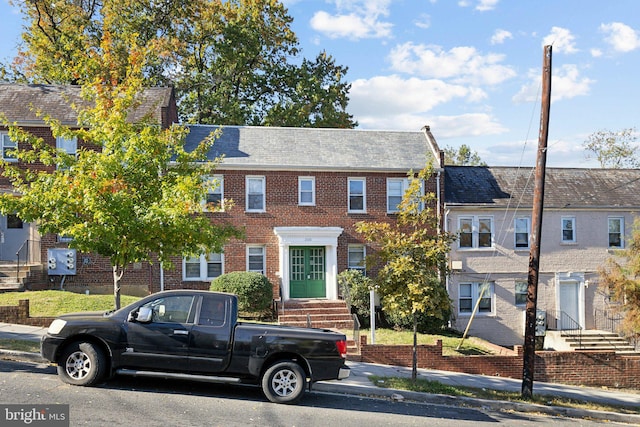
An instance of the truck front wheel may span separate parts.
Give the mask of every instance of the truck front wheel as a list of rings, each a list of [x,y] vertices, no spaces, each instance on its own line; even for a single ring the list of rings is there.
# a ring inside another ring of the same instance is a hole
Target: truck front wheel
[[[78,385],[87,386],[92,385],[100,381],[106,372],[106,359],[102,350],[98,347],[91,343],[85,342],[77,342],[69,345],[62,350],[57,369],[58,373],[63,382],[74,385]]]
[[[297,363],[288,361],[277,363],[267,369],[262,378],[262,388],[263,392],[269,401],[276,403],[295,403],[303,396],[305,385],[305,375],[304,371]]]

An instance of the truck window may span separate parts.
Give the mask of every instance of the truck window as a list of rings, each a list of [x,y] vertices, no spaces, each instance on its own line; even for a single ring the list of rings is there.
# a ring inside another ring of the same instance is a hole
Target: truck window
[[[205,295],[203,300],[198,323],[199,325],[208,326],[221,326],[225,323],[226,313],[225,298],[214,295]]]
[[[166,323],[188,323],[192,309],[194,297],[192,296],[168,296],[147,302],[144,306],[151,308],[153,312],[152,319],[153,322]]]

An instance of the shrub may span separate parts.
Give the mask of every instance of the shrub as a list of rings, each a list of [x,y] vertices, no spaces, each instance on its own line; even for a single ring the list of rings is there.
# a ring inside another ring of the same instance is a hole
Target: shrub
[[[422,333],[441,333],[447,326],[451,313],[451,309],[449,312],[445,313],[444,320],[426,313],[419,313],[417,320],[417,332]],[[398,330],[413,330],[413,317],[410,315],[404,315],[401,310],[394,310],[384,307],[383,310],[384,318],[386,322],[391,327]]]
[[[259,273],[251,272],[231,272],[218,277],[211,282],[210,289],[212,291],[232,293],[238,295],[238,311],[245,314],[264,314],[271,310],[273,301],[273,287],[267,277]]]
[[[338,274],[338,282],[343,296],[351,306],[351,312],[356,314],[360,322],[361,326],[367,328],[370,324],[370,290],[373,284],[371,279],[363,275],[361,271],[357,270],[345,270]]]

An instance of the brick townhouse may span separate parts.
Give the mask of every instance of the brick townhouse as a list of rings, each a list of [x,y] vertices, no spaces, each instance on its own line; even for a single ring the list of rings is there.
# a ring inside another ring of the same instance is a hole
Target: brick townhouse
[[[174,259],[174,269],[164,269],[157,263],[138,263],[129,267],[122,280],[123,293],[143,294],[164,289],[187,288],[206,288],[212,279],[224,273],[235,271],[256,271],[265,274],[274,285],[276,295],[284,300],[304,298],[338,299],[337,273],[348,268],[362,268],[361,262],[367,252],[367,246],[353,228],[357,221],[395,221],[396,207],[407,185],[407,172],[421,170],[429,160],[434,162],[435,174],[425,188],[441,196],[444,184],[440,151],[428,127],[415,132],[232,126],[224,126],[209,155],[210,160],[224,156],[212,179],[207,200],[223,203],[223,211],[207,213],[212,221],[223,220],[245,229],[246,239],[227,243],[222,254],[203,254],[197,258]],[[59,86],[31,86],[7,84],[0,86],[0,109],[11,121],[65,149],[75,150],[83,141],[56,141],[47,127],[28,107],[32,105],[71,125],[75,125],[75,116],[65,100],[77,94],[78,88]],[[50,287],[64,280],[64,289],[106,293],[112,292],[112,273],[108,261],[93,254],[77,254],[76,274],[68,277],[45,277],[39,284],[32,282],[30,286]],[[0,243],[2,260],[14,261],[16,252],[26,241],[36,245],[30,261],[41,265],[51,247],[67,247],[61,236],[39,236],[34,224],[24,224],[9,214],[1,219],[5,239]],[[164,127],[177,120],[174,95],[171,89],[158,88],[145,91],[145,101],[138,109],[144,112],[152,111]],[[215,126],[192,125],[186,143],[188,150],[215,130]],[[6,133],[0,128],[4,148],[13,146]],[[10,191],[5,182],[4,191]]]
[[[444,228],[460,237],[453,245],[450,257],[452,272],[448,280],[448,290],[454,304],[454,328],[464,332],[477,305],[478,309],[468,333],[507,347],[523,343],[534,179],[532,168],[446,166],[445,171]],[[626,248],[634,220],[640,211],[640,169],[595,169],[547,168],[540,251],[540,263],[537,307],[546,318],[548,331],[544,346],[560,349],[568,344],[556,335],[580,334],[583,344],[592,339],[590,331],[597,331],[598,336],[605,336],[604,331],[617,332],[615,326],[616,312],[607,292],[599,286],[598,269],[620,249]]]

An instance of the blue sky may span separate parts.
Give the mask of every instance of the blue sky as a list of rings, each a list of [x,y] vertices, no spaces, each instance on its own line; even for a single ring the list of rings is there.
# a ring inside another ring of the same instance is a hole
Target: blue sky
[[[428,124],[440,146],[470,145],[491,166],[534,166],[538,141],[543,45],[553,45],[552,86],[548,160],[548,166],[579,167],[597,166],[594,160],[586,160],[582,144],[589,135],[599,130],[615,131],[638,126],[640,91],[637,75],[640,68],[640,2],[632,0],[449,0],[285,0],[305,57],[313,58],[323,49],[349,70],[345,79],[352,83],[349,108],[362,129],[417,130]],[[0,28],[0,59],[12,57],[21,29],[21,19],[4,0],[0,0],[0,15],[9,18]]]

